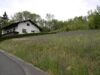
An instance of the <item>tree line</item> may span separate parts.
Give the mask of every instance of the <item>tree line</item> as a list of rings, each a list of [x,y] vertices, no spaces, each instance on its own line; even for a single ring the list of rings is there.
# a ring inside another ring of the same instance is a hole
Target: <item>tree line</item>
[[[35,13],[32,13],[28,11],[19,12],[14,14],[11,18],[12,19],[9,19],[7,13],[5,12],[3,16],[4,17],[0,17],[0,26],[1,28],[5,26],[9,25],[13,23],[25,20],[29,20],[29,19],[36,23],[42,28],[43,32],[58,31],[58,32],[63,31],[67,31],[80,30],[95,29],[100,29],[100,6],[97,6],[97,10],[96,8],[95,11],[90,11],[88,12],[88,16],[82,16],[76,17],[72,19],[69,19],[65,21],[60,21],[56,19],[54,19],[54,15],[50,14],[46,14],[46,19],[42,19],[41,16]]]

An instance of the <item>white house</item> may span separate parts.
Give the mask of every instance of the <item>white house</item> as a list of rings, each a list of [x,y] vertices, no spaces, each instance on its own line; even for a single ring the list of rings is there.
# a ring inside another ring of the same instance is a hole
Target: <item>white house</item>
[[[41,32],[41,28],[36,24],[30,20],[24,20],[26,21],[17,22],[10,25],[2,28],[2,35],[8,35],[21,34],[33,33],[37,33]]]

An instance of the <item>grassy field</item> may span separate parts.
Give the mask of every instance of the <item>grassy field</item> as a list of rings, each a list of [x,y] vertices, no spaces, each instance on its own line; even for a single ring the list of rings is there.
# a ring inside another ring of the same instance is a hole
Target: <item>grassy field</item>
[[[0,42],[0,48],[5,50],[6,51],[15,55],[26,61],[31,63],[36,66],[49,73],[49,75],[100,75],[100,30],[92,30],[88,31],[89,30],[85,31],[80,31],[68,32],[64,32],[53,34],[37,36],[33,36],[20,38],[16,38],[7,40]]]

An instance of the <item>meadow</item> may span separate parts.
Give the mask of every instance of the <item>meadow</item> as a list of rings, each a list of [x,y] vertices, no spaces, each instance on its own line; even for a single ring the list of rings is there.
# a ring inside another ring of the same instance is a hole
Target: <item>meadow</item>
[[[33,64],[34,65],[47,72],[48,72],[49,75],[100,75],[100,30],[84,30],[82,31],[78,31],[62,32],[54,34],[49,34],[37,36],[33,36],[18,38],[14,38],[6,40],[0,42],[0,49],[2,49],[12,54],[17,56],[26,61]]]

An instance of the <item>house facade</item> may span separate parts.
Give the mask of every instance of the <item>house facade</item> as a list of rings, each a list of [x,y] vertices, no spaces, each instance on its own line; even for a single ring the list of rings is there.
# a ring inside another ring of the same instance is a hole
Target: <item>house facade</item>
[[[17,22],[10,25],[2,28],[2,35],[8,35],[21,34],[35,33],[40,33],[41,32],[41,28],[36,24],[34,23],[30,20],[24,20],[26,21]]]

